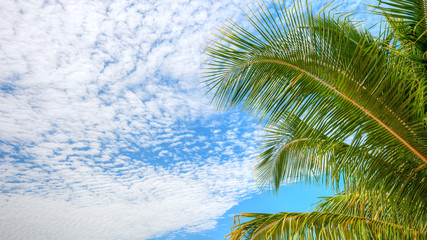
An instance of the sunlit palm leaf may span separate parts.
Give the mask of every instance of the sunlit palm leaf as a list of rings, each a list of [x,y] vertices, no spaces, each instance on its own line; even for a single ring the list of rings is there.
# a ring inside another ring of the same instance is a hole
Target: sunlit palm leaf
[[[406,48],[404,54],[410,59],[425,65],[427,58],[427,25],[426,12],[427,8],[425,0],[388,0],[384,1],[380,0],[378,5],[373,7],[379,10],[378,14],[384,15],[392,28],[399,42]]]
[[[247,236],[259,239],[286,239],[295,237],[323,239],[416,238],[425,234],[427,187],[427,138],[426,93],[427,81],[423,55],[425,32],[425,7],[413,13],[407,12],[419,5],[420,1],[405,0],[403,4],[396,5],[397,1],[391,0],[377,9],[390,21],[390,26],[376,38],[345,16],[336,17],[325,9],[316,14],[298,0],[292,9],[286,9],[284,3],[261,6],[260,14],[255,14],[248,18],[254,29],[255,34],[233,23],[223,28],[217,38],[207,48],[207,54],[212,57],[205,74],[207,87],[214,92],[214,99],[220,108],[237,106],[258,116],[265,125],[267,133],[258,165],[255,171],[261,186],[271,185],[277,189],[285,181],[303,178],[309,182],[318,180],[335,185],[336,189],[344,187],[344,193],[328,202],[333,205],[321,204],[322,211],[308,214],[244,215],[255,219],[239,225],[232,234],[232,240]],[[351,200],[359,207],[366,200],[374,200],[361,213],[350,207],[337,212],[339,204]],[[377,200],[365,192],[378,192],[381,197]],[[379,207],[385,209],[377,215],[372,214]],[[414,34],[409,36],[407,30],[412,27]]]
[[[378,161],[366,164],[361,161],[343,161],[354,165],[348,168],[363,171],[372,166],[373,173],[382,166],[394,166],[393,171],[388,171],[388,178],[393,172],[402,174],[401,179],[405,179],[407,175],[427,161],[425,127],[425,116],[419,116],[418,104],[413,104],[413,100],[422,98],[424,88],[420,85],[414,84],[414,75],[410,69],[410,64],[395,56],[384,47],[383,42],[372,42],[372,37],[365,31],[360,31],[347,19],[337,20],[325,15],[313,16],[311,12],[306,13],[290,14],[281,5],[276,7],[278,20],[266,10],[260,16],[249,19],[262,37],[261,39],[235,25],[225,29],[220,37],[223,41],[228,42],[229,46],[218,42],[212,44],[208,52],[213,58],[207,81],[215,91],[215,98],[221,106],[231,106],[240,104],[242,108],[259,114],[269,124],[289,120],[290,114],[302,119],[307,127],[297,129],[295,135],[304,135],[303,138],[316,139],[320,134],[306,131],[313,128],[333,140],[324,144],[323,149],[331,149],[331,145],[352,138],[354,143],[363,144],[365,152],[376,153]],[[345,153],[349,160],[355,151],[360,153],[362,149],[352,147]],[[389,189],[393,189],[404,182],[389,182]],[[337,182],[346,179],[336,178]],[[372,177],[377,177],[382,174],[377,174]]]
[[[289,182],[295,179],[304,179],[308,182],[317,181],[325,183],[334,182],[338,190],[340,182],[336,179],[344,179],[345,187],[364,192],[368,189],[378,192],[387,192],[389,196],[394,196],[395,204],[405,206],[408,213],[413,218],[419,219],[424,216],[424,220],[427,220],[427,207],[425,199],[427,198],[427,165],[424,164],[417,168],[415,164],[401,164],[396,161],[383,161],[381,152],[372,151],[365,146],[363,141],[354,141],[359,138],[355,136],[349,144],[335,141],[321,134],[316,130],[307,126],[304,122],[295,118],[287,118],[287,122],[279,122],[275,125],[271,125],[266,129],[267,133],[263,142],[263,150],[259,157],[260,159],[255,172],[261,186],[272,184],[277,190],[282,182]],[[297,128],[306,129],[298,134]]]
[[[349,215],[362,217],[370,219],[379,220],[403,226],[409,226],[418,232],[426,232],[427,228],[425,210],[426,206],[414,206],[411,213],[409,211],[405,204],[396,204],[395,196],[388,194],[382,194],[376,191],[352,192],[347,191],[339,194],[336,196],[323,198],[316,206],[315,211]]]
[[[419,143],[426,142],[422,117],[414,120],[413,113],[417,110],[410,100],[422,94],[422,88],[413,85],[413,74],[401,70],[409,68],[405,62],[401,63],[386,57],[391,54],[382,48],[382,44],[370,43],[371,35],[362,32],[355,39],[355,25],[352,31],[347,30],[351,23],[344,20],[345,29],[337,28],[341,23],[329,18],[313,17],[309,13],[305,15],[284,15],[282,23],[288,18],[298,18],[302,25],[282,25],[264,20],[251,19],[263,39],[260,39],[235,25],[225,29],[219,38],[231,45],[230,47],[219,42],[212,43],[207,52],[214,58],[206,75],[208,86],[215,90],[215,98],[220,106],[229,106],[240,105],[243,109],[257,113],[270,124],[283,118],[283,113],[287,111],[293,112],[297,117],[312,116],[309,120],[311,125],[322,129],[324,133],[342,139],[352,136],[362,126],[367,135],[368,144],[387,146],[398,146],[405,156],[413,156],[411,160],[417,163],[427,162],[427,150]],[[271,29],[279,29],[279,35],[270,33]],[[272,19],[274,16],[266,15],[260,19]],[[380,134],[383,141],[377,141]],[[313,28],[310,24],[316,24]]]
[[[311,213],[284,213],[270,214],[250,213],[237,216],[236,223],[232,233],[227,238],[231,240],[244,239],[262,240],[279,239],[360,239],[425,239],[426,234],[409,227],[374,219],[351,215],[322,212],[313,212]],[[251,221],[245,221],[239,224],[238,222],[245,220],[242,218],[251,218]]]

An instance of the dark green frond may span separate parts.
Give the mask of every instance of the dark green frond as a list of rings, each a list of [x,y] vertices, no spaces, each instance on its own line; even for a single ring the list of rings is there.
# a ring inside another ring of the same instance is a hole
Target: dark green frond
[[[374,6],[374,8],[379,9],[378,13],[386,17],[387,20],[401,45],[406,48],[405,54],[414,61],[425,64],[427,60],[427,23],[426,14],[427,8],[425,0],[388,0],[384,1],[380,0],[378,6]]]

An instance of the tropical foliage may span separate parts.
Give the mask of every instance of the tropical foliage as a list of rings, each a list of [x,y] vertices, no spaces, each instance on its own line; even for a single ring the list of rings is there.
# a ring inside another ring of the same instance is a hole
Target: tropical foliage
[[[372,14],[382,15],[386,21],[375,29],[380,29],[378,34],[373,35],[359,23],[352,21],[351,14],[333,14],[333,8],[327,6],[315,14],[307,3],[295,2],[292,8],[286,8],[285,3],[259,4],[259,12],[248,14],[248,19],[254,29],[248,30],[233,22],[224,27],[205,50],[211,59],[206,68],[206,86],[213,92],[215,103],[221,108],[238,107],[258,117],[265,126],[266,133],[258,163],[254,170],[257,180],[262,187],[271,187],[277,190],[281,184],[294,179],[299,179],[308,183],[320,182],[333,187],[337,192],[335,196],[321,199],[312,213],[283,212],[275,214],[248,213],[237,216],[229,239],[427,239],[427,65],[427,33],[426,4],[424,0],[389,0],[372,7]]]

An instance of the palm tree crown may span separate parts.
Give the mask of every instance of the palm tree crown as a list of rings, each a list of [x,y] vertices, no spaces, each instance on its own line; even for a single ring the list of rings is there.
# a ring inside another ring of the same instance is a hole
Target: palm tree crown
[[[283,182],[300,179],[310,183],[320,181],[335,188],[337,195],[320,200],[314,212],[308,213],[246,214],[239,215],[229,239],[427,239],[427,92],[427,33],[426,4],[424,0],[390,0],[373,7],[373,13],[383,15],[387,22],[376,36],[352,21],[349,14],[333,15],[329,6],[315,14],[307,5],[297,1],[292,8],[287,9],[284,2],[260,5],[260,12],[247,18],[255,30],[254,34],[233,22],[223,28],[206,49],[211,59],[206,68],[205,76],[209,91],[214,91],[214,100],[220,108],[238,107],[258,117],[265,126],[266,133],[259,159],[254,171],[259,185],[278,189]]]

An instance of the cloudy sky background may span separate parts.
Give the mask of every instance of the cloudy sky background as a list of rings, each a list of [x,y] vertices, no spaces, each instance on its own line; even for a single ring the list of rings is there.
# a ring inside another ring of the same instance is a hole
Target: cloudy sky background
[[[230,229],[230,209],[246,199],[257,198],[256,203],[262,204],[251,174],[258,143],[257,138],[261,133],[255,121],[239,111],[217,112],[210,104],[210,97],[201,83],[202,64],[207,60],[202,47],[212,36],[216,28],[231,19],[246,25],[241,9],[254,5],[254,1],[225,0],[221,1],[182,0],[102,1],[6,1],[0,4],[0,135],[0,237],[8,239],[187,239],[200,233],[207,237],[222,225]],[[361,1],[357,0],[343,4],[339,10],[363,9]],[[314,1],[314,8],[319,8],[327,1]],[[376,21],[368,18],[368,25]]]

